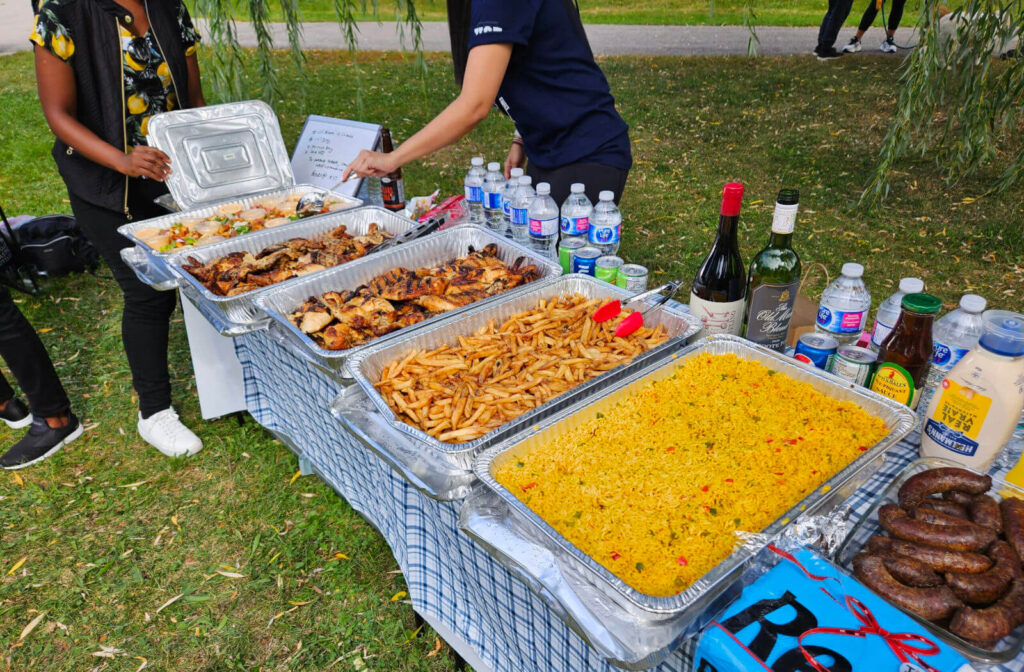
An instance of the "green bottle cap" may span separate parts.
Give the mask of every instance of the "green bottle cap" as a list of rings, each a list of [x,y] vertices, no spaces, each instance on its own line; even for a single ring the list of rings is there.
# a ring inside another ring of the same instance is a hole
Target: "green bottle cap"
[[[905,296],[902,300],[902,308],[909,311],[920,314],[935,314],[941,309],[942,303],[938,297],[925,293],[912,293]]]

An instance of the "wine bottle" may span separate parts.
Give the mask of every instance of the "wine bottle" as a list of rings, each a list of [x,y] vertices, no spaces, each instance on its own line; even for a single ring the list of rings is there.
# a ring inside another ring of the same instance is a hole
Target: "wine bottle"
[[[724,187],[717,235],[710,251],[698,269],[692,287],[690,301],[690,313],[700,319],[704,326],[699,336],[708,336],[716,334],[740,334],[744,315],[744,301],[746,286],[746,276],[738,242],[738,229],[739,215],[744,188],[741,183],[728,183]]]
[[[402,211],[405,207],[404,185],[400,166],[393,172],[381,178],[381,194],[384,207],[392,211]],[[389,128],[381,128],[382,153],[389,153],[393,152],[393,142]]]
[[[776,203],[769,242],[751,261],[748,275],[745,337],[753,342],[781,352],[785,347],[801,275],[801,265],[798,254],[792,249],[792,239],[800,193],[795,189],[783,189],[779,193]]]

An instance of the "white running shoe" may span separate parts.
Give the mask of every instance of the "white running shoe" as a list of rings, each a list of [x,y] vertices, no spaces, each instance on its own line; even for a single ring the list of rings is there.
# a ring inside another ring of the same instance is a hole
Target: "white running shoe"
[[[178,415],[173,408],[169,408],[144,419],[139,414],[138,431],[140,436],[160,452],[169,457],[183,457],[192,455],[200,451],[203,447],[202,440],[181,422]]]
[[[897,53],[897,48],[891,35],[884,40],[880,46],[880,50],[885,53]]]
[[[862,51],[862,45],[861,41],[855,37],[852,37],[848,44],[843,47],[842,51],[848,53],[856,53]]]

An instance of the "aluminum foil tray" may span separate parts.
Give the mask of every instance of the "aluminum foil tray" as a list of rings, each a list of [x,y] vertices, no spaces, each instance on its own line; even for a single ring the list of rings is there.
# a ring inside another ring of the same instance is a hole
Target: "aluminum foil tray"
[[[240,251],[256,253],[272,244],[298,237],[315,238],[323,236],[343,224],[351,235],[361,235],[366,233],[373,222],[379,224],[383,230],[397,236],[411,229],[416,223],[405,217],[380,207],[362,207],[299,220],[292,224],[272,228],[181,252],[169,258],[167,263],[178,279],[178,286],[182,293],[194,303],[220,315],[222,320],[237,325],[249,325],[267,317],[255,304],[256,298],[274,288],[279,288],[306,278],[316,277],[315,273],[229,297],[215,295],[182,267],[192,258],[205,264],[231,253]]]
[[[561,557],[583,570],[612,597],[620,602],[649,615],[676,616],[693,611],[694,618],[707,602],[725,589],[751,555],[751,548],[745,546],[736,551],[682,593],[669,597],[657,597],[644,594],[631,587],[569,542],[494,478],[492,471],[516,449],[525,449],[542,444],[552,437],[593,418],[595,413],[607,411],[647,383],[668,378],[687,360],[702,355],[735,354],[745,359],[759,362],[796,380],[807,382],[821,392],[837,399],[854,401],[866,411],[883,420],[890,431],[886,436],[764,529],[755,531],[767,539],[774,537],[794,518],[808,510],[817,510],[819,502],[857,477],[866,479],[865,468],[912,431],[916,424],[916,415],[906,407],[817,369],[805,368],[794,360],[735,336],[714,336],[689,346],[668,362],[657,362],[604,389],[600,398],[589,397],[546,419],[530,431],[484,451],[475,462],[474,471],[484,485],[498,495],[505,505],[514,512],[558,551]]]
[[[205,218],[215,213],[218,207],[230,203],[240,203],[245,209],[264,199],[273,198],[282,199],[295,195],[301,196],[312,191],[325,191],[311,185],[298,185],[289,188],[255,194],[251,194],[228,199],[199,208],[134,222],[120,226],[118,232],[132,241],[146,258],[145,274],[140,274],[137,266],[136,273],[144,283],[155,286],[168,283],[177,279],[167,263],[170,258],[181,253],[193,253],[208,246],[203,246],[180,248],[170,252],[161,252],[152,248],[134,235],[138,231],[150,228],[162,228],[186,219]],[[321,217],[338,214],[338,210],[324,215],[316,215],[274,228],[280,231],[291,230],[296,227]],[[361,200],[331,192],[330,195],[351,208],[361,205]],[[235,240],[255,235],[262,232],[254,232],[231,239]]]
[[[563,295],[579,294],[589,298],[628,299],[633,293],[586,275],[574,274],[560,277],[550,282],[513,296],[505,296],[490,305],[475,307],[460,315],[444,319],[429,327],[389,343],[372,345],[349,358],[345,366],[346,372],[362,389],[374,406],[382,421],[392,426],[411,438],[416,445],[434,452],[457,468],[469,470],[475,457],[483,448],[499,443],[576,399],[599,393],[609,384],[609,372],[594,378],[472,441],[463,443],[444,443],[419,429],[399,420],[375,387],[385,366],[391,362],[402,358],[411,350],[430,350],[455,342],[458,337],[473,334],[492,320],[499,324],[514,314],[534,308],[540,299],[551,299]],[[669,338],[665,343],[644,353],[618,371],[660,358],[684,346],[687,340],[701,329],[700,321],[686,312],[660,305],[646,315],[647,324],[661,324],[666,328]],[[646,305],[652,305],[659,297],[648,299]]]
[[[953,461],[940,458],[919,458],[909,464],[875,500],[866,514],[851,530],[836,555],[835,561],[853,576],[852,561],[854,556],[865,548],[871,536],[884,533],[878,520],[877,510],[886,503],[898,503],[898,490],[907,479],[918,473],[936,468],[948,467],[967,468]],[[1002,664],[1015,659],[1024,647],[1024,625],[1020,626],[996,645],[994,649],[981,648],[964,640],[941,625],[926,620],[908,611],[904,612],[973,662],[985,664]],[[993,477],[990,495],[1000,499],[1010,496],[1024,498],[1024,490],[1001,479]]]
[[[436,265],[466,254],[471,246],[478,250],[493,242],[498,246],[499,258],[508,265],[520,257],[537,266],[541,275],[539,281],[561,274],[561,268],[558,263],[486,229],[474,226],[448,230],[434,234],[298,280],[283,286],[272,287],[258,297],[257,304],[272,320],[275,334],[296,354],[327,370],[340,371],[347,359],[367,347],[404,338],[443,319],[451,319],[476,306],[491,303],[514,292],[519,293],[531,287],[532,283],[443,314],[348,350],[331,351],[323,348],[293,325],[287,316],[309,298],[330,291],[351,290],[396,267],[415,268]]]

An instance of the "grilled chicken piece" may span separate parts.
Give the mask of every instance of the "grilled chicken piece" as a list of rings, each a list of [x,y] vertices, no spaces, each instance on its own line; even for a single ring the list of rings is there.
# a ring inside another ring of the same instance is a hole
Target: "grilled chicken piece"
[[[343,324],[335,324],[326,328],[322,334],[322,339],[325,349],[332,350],[341,350],[348,349],[366,340],[360,333]]]
[[[421,306],[430,312],[437,313],[450,311],[469,303],[469,301],[463,303],[458,299],[432,295],[420,297],[414,300],[417,305]]]
[[[325,312],[307,312],[302,314],[301,319],[297,326],[304,334],[312,334],[324,328],[333,320],[333,316],[329,313]]]
[[[377,277],[370,281],[369,288],[376,296],[393,301],[405,301],[428,295],[443,293],[446,284],[443,279],[431,276],[420,277],[405,268],[397,268]]]

